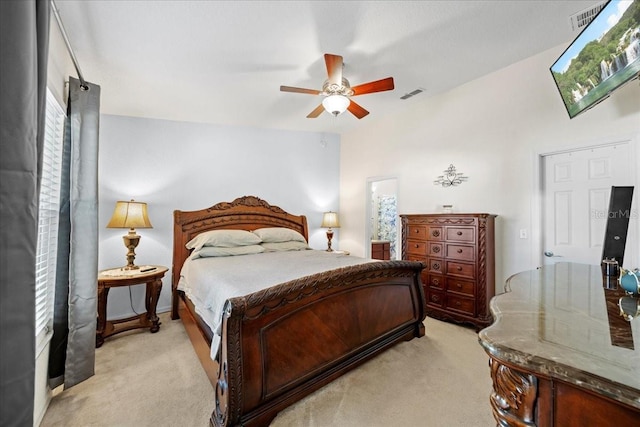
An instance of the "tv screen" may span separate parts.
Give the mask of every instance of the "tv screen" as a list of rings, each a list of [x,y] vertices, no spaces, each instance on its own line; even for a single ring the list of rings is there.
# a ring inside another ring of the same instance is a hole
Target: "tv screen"
[[[551,73],[570,117],[573,118],[608,97],[610,93],[628,81],[638,76],[640,72],[640,0],[610,0],[562,54],[551,67]]]

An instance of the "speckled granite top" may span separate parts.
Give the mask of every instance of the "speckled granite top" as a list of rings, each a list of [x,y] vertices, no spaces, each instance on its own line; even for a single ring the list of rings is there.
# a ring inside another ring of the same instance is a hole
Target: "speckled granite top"
[[[499,360],[519,366],[529,371],[551,377],[592,390],[636,407],[640,408],[640,320],[637,316],[630,319],[621,315],[620,303],[629,312],[628,307],[640,309],[640,298],[628,295],[612,281],[607,283],[603,279],[600,266],[570,263],[560,263],[517,274],[507,280],[504,293],[493,298],[490,305],[495,324],[479,332],[479,342],[490,355]]]

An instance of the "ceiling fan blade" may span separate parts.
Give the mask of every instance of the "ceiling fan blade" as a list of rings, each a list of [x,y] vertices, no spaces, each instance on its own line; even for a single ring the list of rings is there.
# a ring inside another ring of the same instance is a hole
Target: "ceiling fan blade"
[[[315,108],[312,112],[308,114],[307,118],[317,118],[324,110],[324,108],[322,104],[319,105],[319,106]]]
[[[359,119],[361,119],[370,113],[352,100],[350,100],[350,104],[347,109],[355,116]]]
[[[280,86],[280,90],[284,92],[305,93],[303,94],[319,95],[320,91],[312,89],[299,88],[295,87],[285,86]]]
[[[341,86],[342,83],[343,60],[342,56],[330,54],[325,54],[324,56],[327,70],[329,83]]]
[[[394,89],[394,82],[392,76],[387,78],[367,83],[361,84],[351,88],[354,91],[353,96],[358,95],[377,92],[392,90]]]

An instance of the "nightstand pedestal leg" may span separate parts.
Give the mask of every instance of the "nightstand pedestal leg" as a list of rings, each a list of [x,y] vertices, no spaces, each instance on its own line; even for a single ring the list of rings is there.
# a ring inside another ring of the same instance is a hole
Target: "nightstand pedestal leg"
[[[148,318],[151,323],[150,332],[154,333],[159,331],[160,325],[159,318],[156,313],[156,309],[159,297],[161,292],[162,286],[162,280],[158,279],[147,283],[146,292],[145,304]]]
[[[110,288],[103,286],[98,285],[98,299],[97,303],[98,307],[98,311],[96,333],[96,348],[101,347],[104,342],[104,334],[106,326],[106,310],[108,293]]]

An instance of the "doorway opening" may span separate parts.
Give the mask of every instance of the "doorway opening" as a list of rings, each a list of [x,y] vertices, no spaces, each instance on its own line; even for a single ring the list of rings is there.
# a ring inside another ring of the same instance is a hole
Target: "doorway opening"
[[[372,243],[389,242],[389,259],[394,260],[399,259],[399,248],[398,244],[399,236],[399,228],[397,208],[397,180],[394,176],[384,178],[371,178],[367,180],[367,229],[365,235],[366,240],[365,245],[365,253],[367,257],[371,257],[372,253]]]

